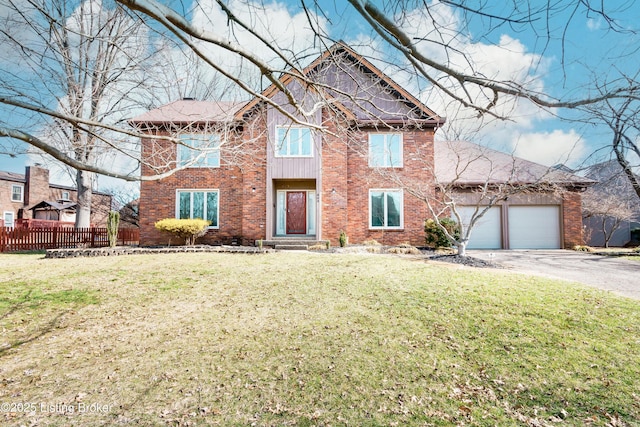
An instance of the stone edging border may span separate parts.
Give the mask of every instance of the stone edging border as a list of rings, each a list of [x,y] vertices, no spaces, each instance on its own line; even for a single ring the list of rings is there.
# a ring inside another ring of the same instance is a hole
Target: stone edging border
[[[219,246],[197,245],[195,246],[150,247],[119,246],[115,247],[89,248],[74,248],[52,249],[46,250],[45,258],[61,258],[84,257],[116,256],[123,255],[148,254],[169,253],[202,253],[207,252],[224,253],[262,254],[276,251],[269,249],[261,249],[257,247],[243,246]]]

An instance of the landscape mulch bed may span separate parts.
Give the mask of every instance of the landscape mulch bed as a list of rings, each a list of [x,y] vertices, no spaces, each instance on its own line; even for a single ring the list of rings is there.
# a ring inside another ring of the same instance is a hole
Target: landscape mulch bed
[[[261,254],[275,252],[274,249],[262,248],[247,246],[230,246],[192,245],[194,246],[150,247],[125,246],[94,248],[67,248],[46,250],[45,258],[99,257],[104,256],[113,256],[143,254],[172,253],[194,253],[203,252],[226,253]],[[500,268],[500,265],[469,256],[463,257],[456,254],[438,254],[433,250],[421,248],[419,256],[424,257],[429,260],[451,263],[480,268]],[[375,252],[371,251],[369,246],[354,246],[346,248],[333,248],[327,251],[315,251],[319,252],[342,253],[365,253],[386,254],[393,253],[403,255],[417,255],[410,253],[401,253],[388,251],[391,247],[377,247]]]

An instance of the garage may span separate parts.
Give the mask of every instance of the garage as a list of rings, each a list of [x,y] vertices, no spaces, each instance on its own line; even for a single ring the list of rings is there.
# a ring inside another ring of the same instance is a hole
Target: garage
[[[469,249],[499,249],[502,247],[501,218],[501,209],[498,205],[489,209],[478,221],[473,228],[468,246]],[[468,224],[476,208],[475,206],[463,206],[458,208],[464,224]]]
[[[555,205],[527,205],[523,206],[509,206],[508,215],[508,225],[509,249],[557,249],[561,248],[560,206]]]

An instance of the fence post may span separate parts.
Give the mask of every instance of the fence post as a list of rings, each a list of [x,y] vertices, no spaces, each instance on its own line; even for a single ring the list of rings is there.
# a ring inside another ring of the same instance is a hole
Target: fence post
[[[5,252],[6,248],[7,232],[7,228],[3,226],[1,227],[0,228],[1,231],[0,236],[0,252]]]

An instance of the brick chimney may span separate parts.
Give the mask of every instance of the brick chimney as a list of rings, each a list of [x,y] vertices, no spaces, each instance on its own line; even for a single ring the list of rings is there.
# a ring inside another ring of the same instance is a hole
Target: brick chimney
[[[27,166],[25,170],[25,179],[26,181],[25,186],[24,203],[26,209],[40,202],[49,198],[49,170],[36,165],[37,166]]]

